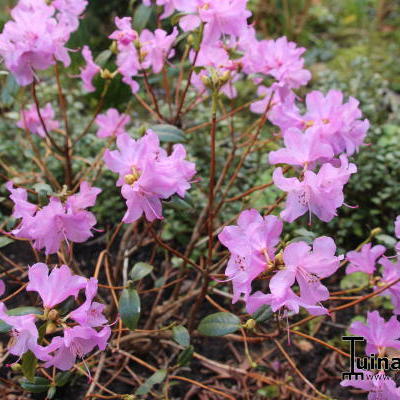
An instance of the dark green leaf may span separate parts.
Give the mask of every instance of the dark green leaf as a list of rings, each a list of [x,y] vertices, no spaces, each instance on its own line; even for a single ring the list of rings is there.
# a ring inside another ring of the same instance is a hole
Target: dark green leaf
[[[152,130],[159,136],[160,140],[160,141],[173,143],[177,143],[184,142],[186,139],[183,131],[173,125],[163,124],[159,124],[157,125],[153,125],[149,128]]]
[[[113,54],[111,50],[107,49],[103,51],[96,57],[95,62],[95,63],[101,67],[104,67],[109,59],[111,58],[112,54]]]
[[[273,314],[271,307],[267,305],[263,305],[254,313],[252,314],[252,318],[258,322],[264,322],[270,318]]]
[[[139,281],[152,272],[153,268],[153,266],[147,263],[141,262],[135,264],[130,272],[130,278],[134,281]]]
[[[140,4],[137,8],[135,13],[134,16],[133,23],[133,27],[136,31],[141,32],[146,26],[148,22],[152,12],[152,7],[148,7],[142,4]]]
[[[15,95],[16,95],[19,89],[19,86],[12,74],[8,74],[6,80],[5,84],[2,89],[0,97],[0,100],[3,105],[8,106],[12,105],[15,99]]]
[[[36,369],[38,362],[34,354],[30,351],[28,351],[23,355],[21,365],[21,369],[24,376],[26,378],[31,382],[33,382]]]
[[[136,329],[138,322],[140,314],[141,305],[140,304],[140,298],[137,291],[134,289],[125,289],[122,293],[120,300],[119,309],[122,320],[126,327],[133,330]]]
[[[173,335],[173,340],[180,345],[184,347],[188,347],[190,344],[190,336],[188,331],[185,327],[180,325],[181,326],[177,326],[173,327],[172,331]]]
[[[33,382],[31,382],[25,378],[21,379],[20,382],[21,387],[25,390],[32,393],[39,393],[46,392],[48,391],[50,387],[50,383],[47,379],[40,377],[34,377]]]
[[[154,385],[159,384],[163,382],[167,375],[167,370],[163,369],[161,369],[157,371],[151,376],[136,390],[135,395],[145,395],[149,393],[153,387]]]
[[[69,372],[61,372],[56,375],[55,380],[57,386],[60,387],[61,387],[67,384],[70,379],[72,375],[72,373],[68,371]]]
[[[56,393],[56,387],[52,386],[48,389],[47,395],[47,399],[51,400],[52,399],[53,399]]]
[[[191,360],[193,356],[194,351],[194,347],[191,345],[190,345],[180,353],[178,357],[177,362],[179,366],[184,366],[188,364]]]
[[[223,336],[237,331],[240,327],[240,319],[236,316],[228,312],[217,312],[219,313],[212,314],[202,319],[198,327],[198,331],[202,334],[208,336]]]

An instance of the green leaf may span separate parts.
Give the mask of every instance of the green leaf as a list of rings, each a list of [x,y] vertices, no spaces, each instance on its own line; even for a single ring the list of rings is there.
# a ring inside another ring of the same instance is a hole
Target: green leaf
[[[0,248],[2,248],[13,242],[13,240],[12,239],[5,236],[1,236],[3,237],[0,237]]]
[[[220,312],[209,315],[202,319],[198,327],[198,331],[202,334],[206,336],[223,336],[237,331],[240,327],[240,319],[232,313],[226,312]]]
[[[173,125],[165,124],[159,124],[157,125],[153,125],[149,128],[152,130],[157,134],[162,142],[178,143],[183,142],[186,140],[184,132],[180,129]]]
[[[46,392],[48,391],[50,387],[50,383],[46,378],[40,377],[34,377],[32,382],[31,382],[25,378],[21,379],[20,382],[21,387],[25,390],[32,393],[39,393]]]
[[[180,353],[177,360],[177,364],[180,366],[184,366],[188,364],[191,360],[193,356],[194,351],[194,347],[191,345],[190,345]]]
[[[11,106],[15,100],[15,96],[19,90],[19,86],[12,74],[8,74],[6,80],[5,84],[2,89],[1,93],[0,98],[1,103],[5,106]]]
[[[266,305],[262,305],[255,313],[252,314],[252,318],[258,322],[264,322],[271,318],[271,317],[273,314],[273,312],[270,306]]]
[[[11,316],[18,316],[30,314],[41,314],[41,310],[37,308],[33,307],[29,307],[21,306],[23,307],[18,307],[7,311],[7,314]],[[7,324],[4,321],[0,320],[0,333],[5,333],[10,331],[11,327]]]
[[[135,14],[134,13],[133,26],[134,30],[141,32],[146,26],[149,20],[152,13],[152,7],[148,7],[142,4],[140,4],[137,8]]]
[[[136,390],[135,395],[146,395],[150,392],[154,385],[162,383],[165,379],[167,375],[167,370],[163,369],[161,369],[157,371],[152,375]]]
[[[126,327],[132,330],[136,329],[141,311],[140,298],[137,291],[134,289],[125,289],[122,293],[120,299],[119,310],[122,320]]]
[[[130,277],[134,282],[143,279],[143,278],[151,273],[153,269],[153,266],[147,263],[141,262],[135,264],[130,272]]]
[[[34,354],[30,351],[28,351],[23,355],[21,365],[21,369],[24,376],[26,378],[31,382],[33,382],[36,369],[38,362]]]
[[[104,67],[109,59],[111,58],[112,54],[113,54],[111,50],[107,49],[103,51],[96,57],[95,62],[95,63],[101,67]]]
[[[173,195],[175,196],[172,196],[171,200],[167,202],[164,202],[164,205],[178,211],[184,211],[193,210],[194,207],[188,202],[177,195]]]
[[[55,380],[57,386],[60,387],[66,385],[72,376],[72,373],[68,371],[66,372],[61,372],[56,375]]]
[[[183,326],[179,325],[172,328],[173,337],[172,335],[174,341],[180,345],[184,347],[188,347],[190,344],[190,336],[188,330]]]
[[[388,235],[384,234],[380,234],[376,236],[376,238],[377,240],[382,243],[386,246],[389,247],[393,247],[395,246],[397,242],[396,239]]]
[[[47,395],[47,399],[51,400],[52,399],[53,399],[56,393],[56,387],[52,386],[48,389]]]
[[[369,279],[369,275],[363,272],[355,272],[348,275],[347,275],[341,280],[340,285],[340,289],[344,290],[361,287],[368,285]]]

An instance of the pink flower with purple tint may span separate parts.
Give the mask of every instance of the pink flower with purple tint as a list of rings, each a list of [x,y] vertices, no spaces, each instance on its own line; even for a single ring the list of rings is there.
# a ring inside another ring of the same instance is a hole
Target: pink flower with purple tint
[[[383,270],[381,282],[382,285],[387,285],[392,283],[399,279],[400,281],[400,260],[396,258],[396,262],[394,263],[386,257],[382,257],[378,262],[383,266]],[[400,316],[400,282],[397,283],[391,286],[379,295],[384,296],[389,295],[392,303],[394,307],[393,313]]]
[[[132,19],[129,17],[124,17],[122,18],[116,17],[114,21],[118,29],[111,34],[109,38],[117,41],[119,47],[126,46],[131,44],[140,37],[138,34],[132,27]]]
[[[396,316],[392,316],[387,322],[380,316],[378,311],[367,312],[367,322],[365,323],[358,321],[353,322],[348,331],[353,335],[361,336],[365,338],[366,342],[366,354],[384,354],[386,349],[390,347],[396,349],[400,349],[400,340],[398,340],[400,336],[400,323],[398,321]]]
[[[77,19],[73,24],[64,12],[58,12],[56,15],[56,9],[51,5],[47,5],[45,0],[38,0],[34,2],[27,0],[20,0],[16,6],[12,9],[11,14],[12,19],[5,24],[3,31],[0,35],[0,55],[4,58],[6,67],[10,70],[19,84],[23,86],[27,85],[33,82],[35,78],[35,71],[40,70],[44,70],[55,64],[57,60],[62,62],[67,67],[70,63],[70,58],[68,54],[68,50],[65,46],[69,38],[72,31],[76,29],[77,25]],[[65,3],[65,0],[58,2]]]
[[[13,339],[9,348],[10,353],[20,357],[29,350],[33,352],[38,358],[43,359],[44,358],[37,343],[39,335],[35,323],[36,317],[34,314],[30,314],[19,316],[10,316],[7,314],[7,310],[4,303],[0,303],[0,319],[10,326],[12,327],[11,334]]]
[[[82,67],[80,75],[84,89],[88,92],[92,92],[95,91],[95,87],[94,87],[92,82],[95,75],[96,75],[100,72],[101,68],[94,63],[93,58],[91,51],[89,47],[85,45],[82,50],[82,54],[86,62],[86,65],[83,69]]]
[[[166,60],[174,56],[174,50],[171,50],[172,46],[178,35],[178,31],[175,26],[172,33],[168,35],[167,32],[161,29],[156,29],[154,33],[146,29],[140,34],[140,55],[144,58],[140,62],[142,68],[146,69],[151,66],[154,73],[158,73],[161,72]]]
[[[311,221],[311,214],[315,214],[320,219],[325,222],[329,222],[336,214],[336,210],[344,203],[343,188],[348,181],[351,175],[357,171],[355,164],[349,164],[346,157],[342,154],[341,158],[341,166],[337,168],[329,163],[324,163],[317,174],[309,170],[305,171],[303,181],[296,178],[284,178],[282,168],[277,168],[273,174],[273,180],[275,185],[282,190],[288,193],[285,209],[281,213],[281,218],[288,222],[292,222],[304,214],[308,212]]]
[[[79,307],[70,313],[69,317],[76,321],[79,324],[84,327],[97,327],[102,326],[108,322],[103,313],[105,306],[103,304],[93,301],[97,293],[98,287],[98,283],[96,278],[90,278],[86,284],[85,293],[86,299],[84,303]]]
[[[94,329],[89,327],[83,327],[78,325],[72,328],[65,328],[63,337],[58,336],[53,338],[50,344],[43,349],[50,355],[50,360],[46,362],[45,367],[47,368],[53,366],[61,370],[66,371],[73,367],[77,358],[83,359],[82,358],[96,347],[100,350],[105,350],[109,338],[111,334],[111,329],[107,326],[98,332]],[[51,357],[50,353],[54,353]]]
[[[5,284],[3,280],[0,280],[0,297],[3,296],[6,290],[6,288]]]
[[[332,238],[326,237],[320,237],[314,240],[312,248],[304,242],[297,242],[289,244],[285,249],[283,253],[284,268],[276,273],[271,279],[269,286],[272,294],[279,299],[284,299],[292,286],[296,281],[299,286],[301,300],[310,305],[319,305],[320,302],[329,299],[329,294],[328,289],[319,281],[334,274],[339,267],[342,257],[335,256],[336,246]]]
[[[78,193],[69,197],[64,205],[58,197],[51,197],[49,203],[40,209],[27,201],[27,193],[20,190],[12,188],[12,183],[8,183],[7,187],[11,192],[11,198],[14,202],[15,206],[13,215],[17,218],[22,218],[20,225],[11,232],[18,237],[32,240],[34,248],[39,249],[45,248],[46,254],[52,254],[57,252],[60,246],[61,242],[65,240],[80,243],[86,241],[89,237],[93,236],[91,231],[96,223],[96,217],[90,212],[85,210],[86,207],[93,206],[97,196],[102,190],[92,187],[85,182],[82,182]]]
[[[372,274],[375,272],[377,259],[381,257],[384,253],[386,249],[383,245],[377,245],[372,247],[371,243],[363,245],[360,251],[351,251],[347,253],[346,258],[350,263],[346,269],[346,274],[362,271],[368,274]]]
[[[86,287],[87,283],[87,279],[77,275],[73,275],[71,270],[68,266],[64,265],[58,268],[53,268],[50,273],[47,265],[43,263],[37,263],[30,267],[28,272],[29,282],[26,289],[28,291],[36,291],[42,299],[44,308],[51,309],[71,296],[77,298],[80,290]]]
[[[117,144],[118,150],[111,151],[107,150],[104,155],[104,160],[109,169],[119,174],[117,185],[122,187],[121,192],[126,201],[128,209],[123,219],[126,224],[137,220],[144,212],[147,220],[162,219],[162,208],[161,199],[167,199],[176,193],[183,198],[190,187],[190,181],[195,173],[195,164],[185,160],[186,152],[182,144],[174,145],[172,154],[168,156],[165,150],[160,147],[159,138],[155,133],[149,130],[145,136],[136,141],[126,134],[122,134],[117,137]]]
[[[289,128],[284,134],[284,138],[285,148],[280,149],[269,153],[269,164],[278,164],[282,163],[306,168],[318,161],[324,160],[329,161],[333,158],[334,154],[330,145],[321,142],[315,132],[308,132],[304,133],[296,128]]]
[[[275,251],[275,246],[278,244],[280,235],[282,231],[282,222],[276,216],[267,216],[263,218],[255,209],[242,211],[238,219],[238,225],[226,226],[218,236],[221,243],[228,248],[231,254],[225,273],[232,282],[234,295],[233,302],[234,304],[243,294],[245,301],[250,294],[252,281],[259,275],[267,269],[274,257]]]
[[[44,128],[39,116],[36,106],[33,104],[27,109],[21,111],[21,119],[17,122],[17,126],[22,129],[27,130],[33,134],[36,134],[43,138],[46,136]],[[44,108],[40,108],[40,114],[42,118],[48,132],[52,131],[59,128],[59,124],[58,121],[54,120],[55,114],[53,108],[49,102]]]
[[[130,122],[130,118],[128,115],[119,113],[117,109],[111,108],[106,113],[98,115],[95,122],[99,128],[97,132],[97,137],[102,138],[113,136],[117,136],[125,133],[125,126]]]
[[[208,0],[199,0],[195,1],[188,1],[176,6],[180,11],[190,13],[180,19],[180,26],[185,31],[193,30],[199,27],[201,23],[205,23],[203,43],[212,43],[216,41],[223,35],[230,35],[238,38],[248,28],[247,19],[251,16],[251,12],[246,8],[247,4],[247,0],[221,0],[212,2]]]

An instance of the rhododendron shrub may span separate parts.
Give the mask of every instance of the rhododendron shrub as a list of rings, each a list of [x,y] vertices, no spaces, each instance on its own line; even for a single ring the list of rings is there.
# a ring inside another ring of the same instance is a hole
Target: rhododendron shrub
[[[281,344],[303,337],[312,348],[317,344],[345,359],[349,354],[335,342],[326,343],[308,323],[318,317],[322,323],[365,338],[367,354],[385,355],[400,346],[400,276],[399,245],[392,237],[392,248],[373,242],[380,230],[366,231],[365,241],[355,248],[337,248],[334,235],[313,234],[313,222],[340,219],[343,206],[357,214],[357,205],[347,205],[345,190],[357,180],[357,153],[366,150],[369,121],[363,116],[358,100],[333,88],[325,93],[309,87],[312,76],[304,58],[305,49],[286,37],[262,38],[246,0],[143,0],[134,15],[115,16],[114,27],[103,35],[110,47],[100,51],[86,42],[80,49],[71,46],[70,36],[79,30],[89,2],[85,0],[18,0],[0,34],[0,54],[4,61],[2,75],[12,76],[21,88],[22,101],[14,128],[31,149],[23,154],[34,162],[35,170],[20,171],[9,165],[2,176],[10,215],[0,228],[6,245],[13,242],[25,257],[1,255],[4,273],[0,282],[0,330],[11,335],[4,358],[25,390],[54,398],[57,389],[78,372],[89,377],[85,397],[131,399],[157,392],[157,385],[164,384],[159,398],[178,398],[174,391],[179,384],[199,387],[214,398],[232,398],[230,386],[212,386],[185,376],[193,357],[223,378],[239,375],[260,385],[276,385],[278,398],[295,398],[310,388],[309,398],[331,398],[331,387],[311,383]],[[400,399],[400,389],[383,370],[365,371],[364,380],[344,379],[341,384],[369,392],[369,398]],[[244,357],[235,368],[233,360],[210,360],[199,345],[201,336],[223,336],[238,359],[235,341],[244,342]],[[262,365],[258,372],[253,345],[266,342],[278,350],[281,362],[287,363],[299,381],[275,378],[281,368]],[[371,309],[365,321],[339,321],[340,312],[371,299],[391,302],[391,317]],[[113,90],[128,93],[129,99],[108,100]],[[362,277],[363,286],[349,288],[345,284],[355,276]],[[139,365],[153,373],[145,382],[135,369]],[[68,109],[72,101],[82,104],[79,118]],[[395,237],[400,240],[400,217],[395,219]],[[130,388],[124,392],[112,383],[118,379]],[[145,16],[155,15],[156,29],[152,29]],[[81,65],[70,67],[72,52]],[[44,93],[44,88],[51,83],[57,90]],[[251,101],[243,101],[244,87]],[[255,391],[243,398],[256,398]]]

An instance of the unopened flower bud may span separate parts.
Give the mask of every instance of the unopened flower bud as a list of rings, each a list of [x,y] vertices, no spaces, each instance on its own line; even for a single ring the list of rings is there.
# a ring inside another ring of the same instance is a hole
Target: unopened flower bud
[[[382,229],[379,227],[372,229],[370,235],[371,237],[375,237],[376,236],[382,232]]]
[[[101,70],[100,75],[102,79],[113,79],[115,75],[115,72],[113,73],[107,69],[103,69],[105,70]]]
[[[203,75],[201,77],[202,84],[203,83],[206,88],[212,89],[213,86],[211,78],[207,76]]]
[[[249,319],[249,321],[248,319],[244,325],[243,323],[243,328],[250,330],[254,329],[256,325],[256,321],[253,319]]]
[[[136,396],[132,395],[124,395],[122,398],[122,400],[135,400],[136,398]]]
[[[225,84],[231,79],[231,75],[230,71],[226,71],[220,76],[219,81],[220,85],[223,86]]]

